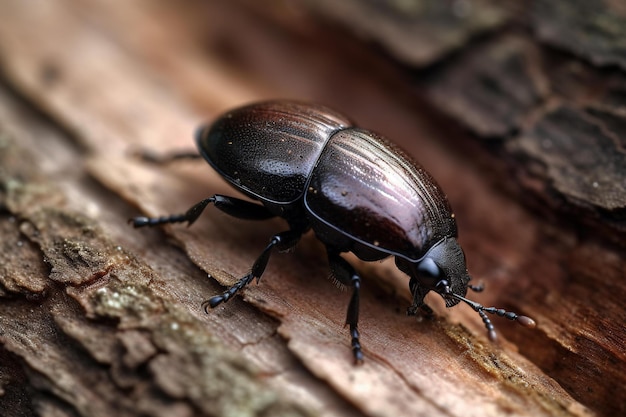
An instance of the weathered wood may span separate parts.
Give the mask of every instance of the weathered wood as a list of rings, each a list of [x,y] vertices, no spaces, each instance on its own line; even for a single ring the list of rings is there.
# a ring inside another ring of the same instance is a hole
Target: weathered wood
[[[5,298],[0,306],[0,337],[4,359],[2,366],[4,396],[0,400],[3,415],[121,415],[257,415],[265,413],[280,415],[308,415],[306,398],[302,406],[280,397],[279,390],[271,381],[275,380],[281,391],[288,392],[292,377],[286,371],[293,360],[281,345],[276,345],[275,325],[235,302],[232,307],[241,314],[230,327],[239,328],[240,320],[255,320],[256,329],[244,329],[228,341],[215,338],[228,320],[215,318],[214,325],[200,320],[185,300],[204,293],[220,291],[216,284],[208,289],[205,277],[174,248],[159,242],[158,235],[148,239],[135,234],[130,241],[124,220],[131,212],[121,206],[86,177],[78,152],[71,153],[72,144],[39,116],[21,108],[6,90],[1,90],[2,149],[1,153],[3,226],[10,231],[2,235],[6,251],[0,281],[5,291]],[[258,354],[271,358],[257,367],[234,352],[255,345]],[[303,381],[318,402],[324,395],[324,387],[316,389],[314,381]],[[45,281],[32,286],[31,274]],[[129,248],[136,253],[146,251],[140,261]],[[259,371],[268,374],[264,382],[259,379]],[[191,278],[194,284],[184,285]],[[161,276],[153,268],[161,269]]]
[[[552,1],[546,0],[533,1],[532,14],[532,24],[540,39],[556,46],[572,52],[593,63],[599,67],[619,66],[622,70],[626,70],[626,46],[623,41],[626,37],[626,5],[622,2],[616,1],[589,2],[582,0],[571,1],[563,0]]]
[[[374,41],[400,60],[416,67],[426,66],[443,58],[450,53],[467,45],[473,38],[494,30],[512,20],[522,7],[515,2],[502,2],[487,0],[448,2],[426,1],[398,2],[362,2],[350,0],[339,3],[327,0],[303,0],[306,7],[314,13],[318,13],[342,26],[348,27],[367,41]]]
[[[624,263],[621,256],[622,189],[611,195],[609,178],[620,179],[622,114],[618,107],[621,73],[614,70],[592,97],[582,93],[598,76],[591,65],[581,64],[582,71],[571,72],[576,58],[550,55],[533,37],[515,30],[477,43],[467,41],[472,35],[489,33],[471,23],[453,43],[442,42],[420,62],[417,73],[398,68],[358,43],[338,36],[305,14],[275,7],[271,13],[226,2],[126,2],[56,0],[33,7],[23,0],[0,3],[0,59],[5,87],[0,88],[2,241],[0,325],[0,407],[17,415],[359,415],[581,415],[620,413],[625,405],[616,400],[624,383]],[[479,301],[511,308],[538,319],[539,328],[531,331],[499,321],[495,324],[506,339],[500,346],[487,343],[479,318],[468,308],[443,309],[440,300],[432,300],[440,319],[417,323],[403,314],[408,301],[406,278],[389,263],[367,264],[354,261],[365,277],[360,328],[366,356],[364,367],[352,367],[347,332],[343,327],[348,295],[337,292],[327,275],[323,252],[312,236],[305,238],[293,255],[275,255],[262,282],[206,316],[199,303],[245,273],[271,234],[285,227],[280,221],[252,224],[230,219],[210,208],[193,227],[173,226],[157,230],[130,230],[124,221],[138,211],[151,215],[180,212],[212,192],[233,193],[205,164],[149,165],[132,156],[131,150],[144,147],[160,151],[189,148],[195,125],[240,102],[281,95],[324,102],[404,145],[438,178],[455,208],[471,272],[489,286]],[[572,149],[564,139],[597,140],[591,161],[603,161],[600,172],[581,164],[571,171],[562,150]],[[433,108],[492,141],[488,152]],[[490,175],[511,170],[520,181],[488,179]],[[432,68],[422,68],[450,52],[452,47],[463,50]],[[562,212],[579,225],[592,225],[584,232],[566,224]],[[527,209],[514,197],[527,192]],[[419,86],[417,102],[406,85]],[[544,149],[547,132],[553,135],[549,152]],[[605,240],[599,231],[608,230],[613,239]],[[584,129],[572,124],[581,115]],[[483,88],[469,89],[479,79]]]

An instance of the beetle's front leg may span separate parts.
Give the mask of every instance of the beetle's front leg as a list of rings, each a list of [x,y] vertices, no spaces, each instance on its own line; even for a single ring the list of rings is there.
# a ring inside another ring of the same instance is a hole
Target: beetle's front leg
[[[277,234],[272,237],[269,243],[255,262],[249,273],[242,278],[236,283],[220,295],[215,296],[202,303],[204,309],[208,314],[208,308],[213,308],[224,302],[226,302],[240,290],[251,282],[255,277],[259,281],[267,266],[272,250],[277,249],[280,251],[285,251],[294,247],[302,236],[302,231],[296,230],[289,230]]]
[[[359,364],[363,362],[363,353],[361,347],[358,326],[360,291],[361,279],[352,266],[340,256],[338,252],[328,249],[328,255],[331,271],[334,277],[343,284],[352,286],[353,291],[347,311],[346,322],[349,326],[351,338],[351,344],[355,363]]]
[[[130,219],[129,222],[136,228],[147,226],[153,226],[170,223],[175,223],[188,222],[188,226],[194,223],[207,206],[212,203],[220,210],[234,217],[251,220],[263,220],[276,216],[264,206],[236,198],[216,194],[197,203],[184,213],[153,218],[141,216]]]
[[[428,291],[424,291],[415,278],[411,278],[409,285],[410,290],[413,295],[413,303],[407,309],[407,316],[413,316],[417,315],[419,309],[422,311],[425,317],[429,318],[434,317],[434,312],[430,306],[425,303],[424,299]]]
[[[425,303],[420,304],[422,305],[417,306],[413,304],[407,308],[407,315],[410,316],[415,316],[418,314],[418,310],[421,310],[423,314],[426,318],[430,318],[434,317],[434,312],[432,308],[428,305]]]

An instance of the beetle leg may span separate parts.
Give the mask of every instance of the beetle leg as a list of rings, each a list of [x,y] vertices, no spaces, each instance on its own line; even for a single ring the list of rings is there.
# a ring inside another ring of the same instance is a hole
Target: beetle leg
[[[250,272],[221,294],[213,297],[206,301],[202,305],[204,309],[208,314],[208,307],[213,308],[224,302],[226,302],[240,290],[251,282],[255,277],[259,281],[267,266],[272,249],[276,248],[280,251],[288,250],[294,247],[297,243],[302,235],[302,231],[293,230],[290,230],[276,234],[272,237],[270,242],[257,259],[253,265]]]
[[[418,315],[418,311],[419,309],[422,313],[421,317],[426,317],[424,318],[430,319],[434,318],[434,312],[432,308],[428,305],[424,303],[418,306],[412,305],[407,308],[407,316],[416,316]],[[422,321],[420,317],[418,317],[418,321]]]
[[[348,307],[346,319],[346,324],[350,326],[351,344],[355,361],[358,364],[363,362],[363,355],[360,342],[360,337],[358,327],[360,291],[361,279],[352,266],[346,261],[336,252],[328,251],[328,255],[330,266],[332,273],[337,280],[342,283],[353,287],[353,292]]]
[[[197,203],[184,213],[153,218],[141,216],[130,219],[129,221],[135,228],[147,226],[153,226],[170,223],[188,222],[188,225],[193,224],[204,210],[208,204],[213,203],[215,207],[228,214],[234,217],[251,220],[263,220],[276,216],[264,206],[236,198],[216,194]]]
[[[425,303],[424,299],[428,291],[424,291],[417,280],[413,278],[410,279],[409,286],[410,290],[413,295],[413,303],[407,309],[407,316],[415,316],[418,314],[418,310],[421,310],[423,314],[426,318],[430,318],[434,317],[434,313],[431,307]]]

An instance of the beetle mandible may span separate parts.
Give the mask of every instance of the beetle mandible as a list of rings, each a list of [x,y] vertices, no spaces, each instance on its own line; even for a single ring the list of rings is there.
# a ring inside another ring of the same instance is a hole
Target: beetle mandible
[[[393,255],[397,267],[409,276],[409,286],[413,299],[407,314],[415,315],[419,308],[432,315],[423,297],[432,290],[443,298],[448,308],[462,301],[475,310],[482,318],[490,339],[495,340],[496,332],[486,313],[502,316],[528,327],[534,327],[534,321],[528,317],[493,307],[487,307],[465,298],[468,288],[479,292],[483,288],[471,285],[464,254],[457,240],[457,225],[446,196],[428,172],[392,143],[369,131],[352,126],[347,118],[325,107],[290,101],[270,101],[253,104],[230,111],[211,124],[198,129],[195,140],[201,156],[236,189],[261,204],[217,194],[201,201],[182,214],[154,218],[137,217],[130,220],[135,227],[181,222],[192,224],[210,203],[227,214],[243,219],[262,220],[278,216],[286,220],[289,229],[273,236],[254,263],[249,273],[220,295],[215,296],[202,303],[205,311],[227,301],[253,280],[260,280],[273,250],[285,251],[294,247],[304,233],[312,229],[318,239],[325,245],[332,274],[340,283],[353,288],[346,319],[350,332],[353,355],[356,362],[364,360],[358,330],[359,301],[361,279],[355,269],[339,254],[350,251],[363,261],[376,261]]]

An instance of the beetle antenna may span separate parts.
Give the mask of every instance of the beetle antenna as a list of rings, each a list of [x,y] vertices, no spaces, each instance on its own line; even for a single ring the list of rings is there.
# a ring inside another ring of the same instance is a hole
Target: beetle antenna
[[[488,338],[492,341],[497,341],[497,334],[493,325],[486,313],[492,314],[509,319],[509,320],[516,321],[521,325],[528,328],[534,328],[536,325],[535,321],[531,318],[526,316],[516,314],[516,313],[493,307],[487,307],[454,293],[450,293],[449,295],[467,304],[479,314],[487,330]],[[472,288],[469,285],[468,288]]]

